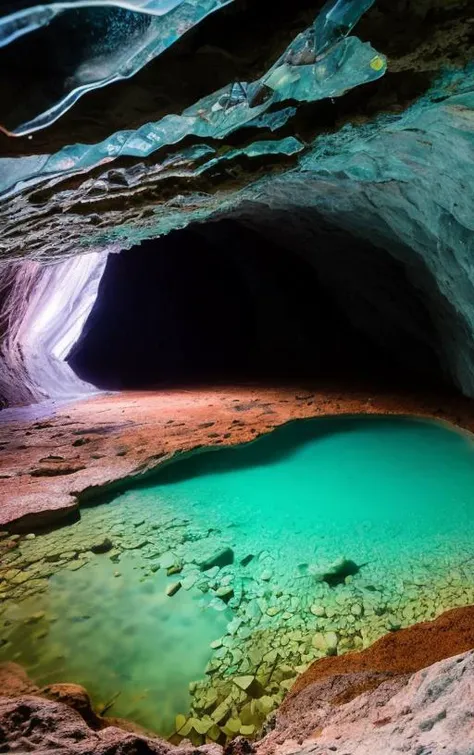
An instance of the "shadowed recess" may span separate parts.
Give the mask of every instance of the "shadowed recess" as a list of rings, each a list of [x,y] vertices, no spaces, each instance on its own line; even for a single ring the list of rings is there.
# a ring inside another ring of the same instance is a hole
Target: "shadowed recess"
[[[307,377],[370,380],[442,382],[443,375],[439,360],[443,349],[424,301],[406,278],[403,267],[383,251],[332,228],[321,226],[317,241],[317,255],[311,260],[294,248],[288,249],[236,222],[224,221],[183,230],[118,255],[110,255],[94,306],[79,339],[68,356],[69,364],[82,379],[102,388],[115,389],[149,388],[158,385],[208,380]],[[276,213],[273,218],[275,235],[282,220]]]

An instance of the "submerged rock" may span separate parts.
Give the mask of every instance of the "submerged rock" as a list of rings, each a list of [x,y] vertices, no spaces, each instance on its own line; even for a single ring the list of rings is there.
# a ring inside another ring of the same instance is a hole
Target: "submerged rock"
[[[113,548],[113,544],[109,537],[105,537],[105,538],[91,546],[90,550],[96,554],[101,554],[105,553],[109,551]]]
[[[179,581],[169,585],[166,589],[166,594],[170,597],[174,596],[181,588],[183,584]]]
[[[233,597],[234,593],[233,587],[229,585],[230,586],[223,586],[218,588],[215,592],[216,596],[218,597],[226,603]]]
[[[253,554],[249,554],[240,560],[240,564],[244,567],[248,565],[254,558],[254,556]]]
[[[317,581],[326,582],[330,587],[334,587],[340,584],[343,584],[348,577],[357,574],[360,570],[361,566],[358,565],[350,559],[342,558],[325,568],[319,568],[315,565],[311,565],[308,567],[308,571]]]
[[[200,565],[200,571],[207,571],[215,567],[223,567],[232,564],[234,561],[234,553],[231,547],[227,547],[223,549],[218,551],[209,557],[204,561]]]

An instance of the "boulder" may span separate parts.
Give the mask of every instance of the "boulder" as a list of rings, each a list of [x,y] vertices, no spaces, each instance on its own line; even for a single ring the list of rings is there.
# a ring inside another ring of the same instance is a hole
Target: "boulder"
[[[216,566],[220,568],[232,564],[234,561],[234,553],[231,547],[227,547],[223,549],[216,552],[209,557],[200,564],[200,571],[206,571]]]
[[[97,554],[101,554],[105,553],[109,551],[113,548],[113,544],[111,540],[107,537],[106,537],[91,546],[90,549],[93,553]]]
[[[173,596],[180,590],[182,585],[180,581],[178,581],[167,586],[166,590],[166,594],[169,598]]]

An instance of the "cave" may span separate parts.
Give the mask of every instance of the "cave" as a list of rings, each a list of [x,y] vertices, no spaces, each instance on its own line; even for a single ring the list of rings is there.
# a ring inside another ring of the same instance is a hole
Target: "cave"
[[[5,0],[0,18],[0,751],[112,755],[313,755],[411,752],[450,755],[471,754],[474,675],[474,178],[474,20],[467,0],[66,0]]]
[[[316,226],[317,256],[307,259],[298,241],[288,249],[271,239],[279,236],[286,219],[276,214],[268,219],[270,237],[231,220],[186,229],[108,258],[94,306],[66,361],[81,379],[106,390],[151,389],[158,386],[272,380],[349,384],[448,387],[452,379],[443,372],[443,345],[424,297],[407,278],[403,265],[385,252],[334,227]]]

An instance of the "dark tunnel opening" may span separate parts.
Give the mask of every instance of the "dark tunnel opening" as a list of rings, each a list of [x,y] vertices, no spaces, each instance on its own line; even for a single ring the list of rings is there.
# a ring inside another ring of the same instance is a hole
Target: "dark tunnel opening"
[[[445,379],[440,364],[441,346],[425,303],[405,274],[404,266],[382,250],[332,228],[318,236],[318,249],[310,261],[301,254],[285,248],[239,222],[226,220],[182,230],[118,254],[110,254],[95,304],[67,360],[78,376],[103,389],[121,390],[230,381],[275,380],[283,381],[304,380],[360,384],[373,383],[394,386],[441,386]]]

